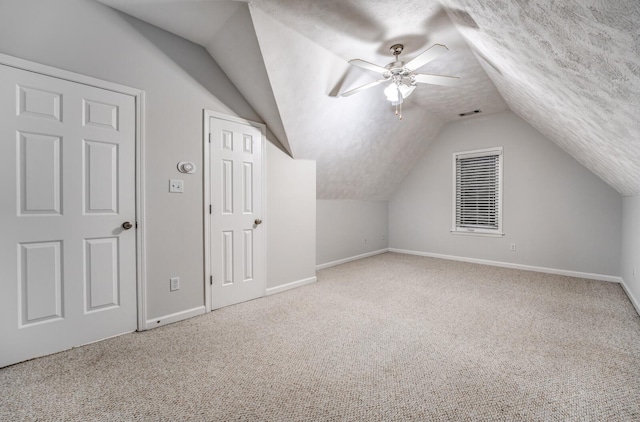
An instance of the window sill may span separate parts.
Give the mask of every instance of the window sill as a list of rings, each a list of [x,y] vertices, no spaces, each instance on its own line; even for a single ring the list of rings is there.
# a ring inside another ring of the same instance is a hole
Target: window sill
[[[450,232],[455,235],[475,236],[492,237],[502,237],[506,235],[503,233],[492,233],[488,232],[472,231],[465,231],[451,230]]]

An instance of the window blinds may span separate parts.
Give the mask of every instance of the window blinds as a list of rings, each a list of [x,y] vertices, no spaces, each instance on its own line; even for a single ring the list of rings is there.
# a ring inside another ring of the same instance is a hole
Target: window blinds
[[[487,155],[463,156],[456,157],[456,176],[455,223],[457,228],[466,229],[477,229],[500,230],[500,155],[494,152]]]

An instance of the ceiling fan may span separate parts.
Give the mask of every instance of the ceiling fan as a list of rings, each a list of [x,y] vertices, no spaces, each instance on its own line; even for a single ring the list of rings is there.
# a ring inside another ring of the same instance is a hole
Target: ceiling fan
[[[383,78],[342,93],[341,97],[346,97],[387,82],[391,82],[384,91],[386,97],[396,108],[396,114],[402,119],[401,109],[403,101],[414,91],[418,83],[423,83],[447,86],[452,86],[458,83],[460,78],[452,76],[413,73],[418,69],[448,51],[446,45],[435,44],[408,62],[400,61],[399,56],[405,47],[401,44],[394,44],[389,48],[396,60],[383,67],[358,59],[349,60],[350,64],[382,74]]]

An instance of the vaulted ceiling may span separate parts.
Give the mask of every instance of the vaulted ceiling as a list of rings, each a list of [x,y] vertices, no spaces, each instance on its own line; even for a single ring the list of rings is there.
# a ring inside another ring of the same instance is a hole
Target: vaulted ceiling
[[[570,0],[559,2],[516,0],[491,0],[484,2],[468,0],[252,0],[248,3],[228,0],[100,0],[106,4],[204,46],[269,127],[271,136],[295,158],[317,160],[317,197],[324,199],[388,199],[446,123],[461,119],[457,114],[479,109],[486,115],[510,109],[625,196],[640,193],[640,3],[636,0]],[[444,44],[451,50],[421,68],[419,72],[460,76],[461,82],[455,87],[420,85],[403,106],[403,120],[398,119],[383,95],[384,84],[346,98],[339,93],[377,79],[377,74],[347,65],[350,59],[358,58],[384,66],[393,60],[388,48],[397,42],[406,46],[401,58],[409,60],[435,43]]]

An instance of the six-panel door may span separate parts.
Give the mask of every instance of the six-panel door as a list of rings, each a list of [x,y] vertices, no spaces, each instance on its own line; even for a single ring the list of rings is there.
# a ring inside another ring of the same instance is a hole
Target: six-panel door
[[[262,197],[262,133],[257,127],[215,118],[210,118],[210,191],[212,205],[211,222],[211,264],[213,279],[211,293],[212,309],[218,308],[263,296],[265,291],[264,248],[264,228],[261,224],[263,204]]]
[[[124,230],[121,225],[126,221],[135,222],[135,97],[0,65],[0,175],[2,200],[0,204],[0,265],[2,272],[0,283],[0,367],[136,329],[136,277],[135,230]]]

